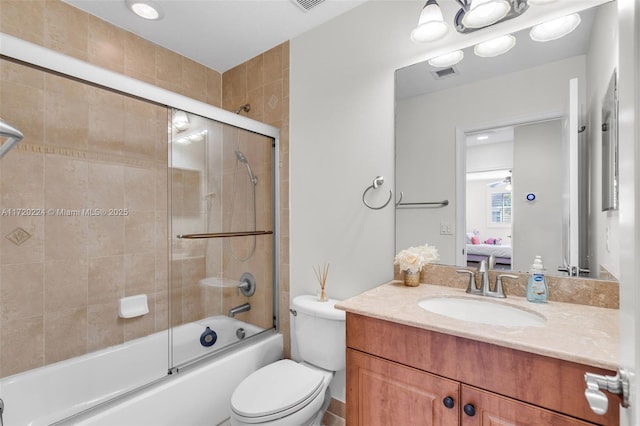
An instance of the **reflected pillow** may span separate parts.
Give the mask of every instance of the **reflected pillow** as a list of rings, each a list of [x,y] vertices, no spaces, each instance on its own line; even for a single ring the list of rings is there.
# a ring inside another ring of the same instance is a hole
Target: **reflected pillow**
[[[472,243],[472,240],[475,235],[471,232],[467,232],[466,235],[467,244]]]
[[[474,235],[471,239],[471,244],[472,244],[476,245],[480,243],[479,240],[479,238],[475,236]]]

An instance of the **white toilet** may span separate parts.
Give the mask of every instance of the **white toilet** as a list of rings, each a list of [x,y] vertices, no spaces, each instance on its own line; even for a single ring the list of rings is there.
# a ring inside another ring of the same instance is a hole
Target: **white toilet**
[[[326,302],[320,302],[317,296],[303,295],[292,300],[293,328],[298,350],[303,361],[299,363],[288,359],[278,361],[259,369],[243,380],[234,391],[231,400],[231,424],[235,426],[247,425],[274,426],[319,426],[330,399],[329,385],[335,372],[345,368],[345,312],[333,307],[339,301],[331,299]]]

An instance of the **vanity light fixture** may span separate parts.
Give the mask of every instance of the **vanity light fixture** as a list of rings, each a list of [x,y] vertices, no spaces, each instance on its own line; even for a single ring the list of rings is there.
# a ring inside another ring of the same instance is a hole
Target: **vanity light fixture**
[[[428,0],[425,5],[421,13],[417,27],[411,32],[411,37],[412,41],[419,43],[436,41],[444,37],[447,33],[449,29],[449,25],[444,21],[442,12],[436,0]]]
[[[133,13],[142,18],[149,20],[159,20],[163,18],[164,14],[161,7],[157,4],[151,1],[147,0],[125,0],[126,5]]]
[[[453,66],[462,60],[464,56],[463,50],[457,50],[452,52],[429,59],[428,62],[431,66],[436,67],[441,67],[441,68]]]
[[[507,0],[471,0],[470,4],[463,16],[461,22],[466,28],[482,28],[493,24],[505,18],[511,9],[511,6]]]
[[[453,0],[462,7],[453,18],[453,25],[459,33],[469,33],[503,21],[510,20],[523,14],[529,8],[528,1],[548,2],[556,0]],[[442,39],[448,32],[450,25],[444,20],[442,12],[436,0],[428,0],[421,12],[418,25],[411,33],[411,39],[416,43],[432,42]]]
[[[482,57],[493,57],[501,55],[507,52],[516,45],[516,40],[514,36],[508,34],[478,44],[474,46],[474,52],[477,56]]]
[[[580,15],[577,13],[569,15],[546,22],[533,27],[530,32],[530,36],[533,41],[545,42],[558,39],[570,33],[577,28],[581,21]]]

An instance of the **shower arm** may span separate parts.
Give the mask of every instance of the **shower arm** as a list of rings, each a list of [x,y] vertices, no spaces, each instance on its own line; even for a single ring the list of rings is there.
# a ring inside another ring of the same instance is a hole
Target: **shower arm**
[[[0,136],[8,138],[0,147],[0,159],[19,142],[23,139],[24,135],[17,129],[0,119]]]

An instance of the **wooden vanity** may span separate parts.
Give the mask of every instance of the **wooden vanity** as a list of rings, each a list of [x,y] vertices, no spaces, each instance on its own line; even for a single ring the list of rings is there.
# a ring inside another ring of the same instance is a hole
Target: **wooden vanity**
[[[558,303],[533,307],[547,317],[547,325],[533,331],[528,327],[512,327],[492,326],[457,320],[427,312],[416,306],[419,300],[434,296],[466,297],[462,290],[422,284],[417,288],[410,288],[391,282],[341,303],[337,306],[347,311],[347,357],[346,420],[348,426],[475,425],[619,425],[619,399],[609,394],[609,410],[605,416],[596,415],[590,408],[584,396],[586,372],[611,375],[617,358],[617,310]],[[505,302],[526,307],[528,302],[514,298]],[[603,321],[608,322],[600,327],[594,325]],[[564,328],[560,330],[550,330],[546,327]],[[614,345],[609,350],[601,345]],[[572,333],[567,328],[577,327]]]

